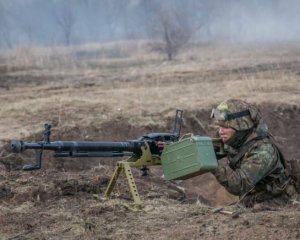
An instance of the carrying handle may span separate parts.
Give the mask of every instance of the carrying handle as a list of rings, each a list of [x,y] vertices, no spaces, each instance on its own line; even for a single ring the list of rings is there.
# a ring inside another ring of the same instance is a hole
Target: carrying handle
[[[193,133],[187,133],[183,135],[180,139],[181,140],[191,137],[195,136],[194,135]]]

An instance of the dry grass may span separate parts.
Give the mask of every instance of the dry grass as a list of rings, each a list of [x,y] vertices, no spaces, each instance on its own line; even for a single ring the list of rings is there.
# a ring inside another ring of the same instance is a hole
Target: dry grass
[[[45,121],[58,121],[60,125],[88,124],[95,123],[100,124],[104,121],[119,116],[129,117],[132,124],[147,124],[159,121],[161,115],[172,116],[176,108],[191,110],[208,108],[227,98],[240,98],[256,103],[269,102],[299,105],[300,101],[299,67],[300,63],[300,45],[296,43],[286,43],[269,46],[263,45],[226,45],[214,44],[198,45],[186,50],[172,62],[163,61],[163,57],[149,52],[145,42],[113,43],[112,44],[83,46],[77,48],[29,49],[19,49],[5,54],[7,70],[4,75],[3,80],[8,87],[0,89],[1,95],[0,124],[1,138],[5,139],[14,137],[25,136],[39,129]]]

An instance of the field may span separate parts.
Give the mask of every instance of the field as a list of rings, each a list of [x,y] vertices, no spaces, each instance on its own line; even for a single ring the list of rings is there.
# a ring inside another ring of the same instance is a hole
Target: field
[[[103,193],[118,159],[54,159],[49,152],[45,154],[42,171],[24,172],[20,170],[23,164],[34,161],[34,154],[29,151],[22,154],[10,153],[10,139],[22,139],[28,141],[39,141],[42,137],[43,124],[47,122],[53,124],[51,140],[98,140],[117,141],[134,139],[151,132],[168,132],[172,130],[175,109],[184,109],[183,133],[214,136],[216,130],[209,117],[211,108],[227,98],[240,98],[258,105],[271,131],[288,160],[300,160],[299,146],[300,106],[300,44],[294,42],[270,44],[195,44],[182,51],[174,61],[166,61],[163,56],[151,52],[146,42],[118,42],[109,44],[62,48],[21,48],[0,53],[0,62],[0,239],[216,239],[300,239],[300,210],[299,199],[295,199],[293,205],[278,209],[243,209],[230,215],[216,209],[222,207],[230,212],[229,204],[236,202],[237,198],[226,192],[209,173],[179,183],[167,182],[162,177],[161,167],[153,167],[147,177],[140,176],[139,170],[133,170],[144,207],[140,210],[134,209],[124,177],[119,180],[112,199],[103,199]]]

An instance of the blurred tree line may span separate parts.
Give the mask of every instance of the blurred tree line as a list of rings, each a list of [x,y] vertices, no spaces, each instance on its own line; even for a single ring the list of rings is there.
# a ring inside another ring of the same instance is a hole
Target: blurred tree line
[[[257,40],[280,40],[284,37],[289,40],[299,39],[300,35],[298,23],[300,17],[298,13],[300,2],[295,0],[203,0],[84,0],[0,0],[0,48],[11,48],[16,46],[35,45],[55,46],[60,45],[72,45],[85,43],[135,39],[145,39],[153,42],[153,49],[166,53],[169,59],[173,58],[180,48],[190,41]]]

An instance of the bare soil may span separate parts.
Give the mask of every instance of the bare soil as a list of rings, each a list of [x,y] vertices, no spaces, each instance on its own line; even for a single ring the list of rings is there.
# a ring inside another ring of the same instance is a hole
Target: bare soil
[[[66,100],[60,114],[56,115],[57,109],[47,105],[44,99],[50,99],[55,96],[71,97],[73,90],[79,89],[86,94],[81,97],[92,98],[101,92],[100,86],[108,86],[105,80],[98,81],[90,78],[84,82],[84,78],[70,83],[68,77],[57,78],[46,74],[32,78],[30,74],[18,75],[16,69],[4,65],[0,67],[1,92],[2,92],[1,104],[15,104],[12,108],[2,112],[2,123],[6,122],[7,126],[2,126],[3,132],[1,139],[0,160],[0,239],[231,239],[300,239],[300,207],[299,200],[283,208],[243,209],[233,211],[229,205],[238,200],[217,183],[212,174],[208,173],[180,182],[169,182],[163,179],[161,166],[151,167],[149,176],[143,177],[138,169],[133,170],[137,185],[143,204],[141,210],[134,207],[124,175],[120,177],[111,199],[105,199],[103,195],[116,163],[119,159],[53,158],[49,152],[45,152],[42,170],[24,173],[21,169],[24,163],[34,162],[34,154],[30,151],[13,155],[10,151],[10,138],[14,136],[21,137],[27,141],[36,141],[42,137],[42,129],[37,129],[41,122],[50,119],[53,125],[51,140],[131,140],[151,132],[168,132],[172,130],[174,103],[162,104],[162,110],[149,111],[146,104],[132,102],[122,106],[117,110],[106,103],[97,105],[91,100],[87,103],[81,102],[78,95],[71,108]],[[288,160],[300,160],[299,146],[300,102],[298,86],[293,89],[284,89],[276,85],[273,92],[278,88],[291,98],[290,104],[283,99],[274,99],[272,92],[263,98],[250,98],[251,101],[258,104],[271,132]],[[184,85],[197,84],[199,77],[204,81],[215,81],[224,84],[222,76],[239,81],[240,77],[247,79],[256,78],[263,71],[269,78],[272,74],[293,76],[291,80],[299,83],[299,63],[291,57],[291,61],[283,61],[276,64],[267,62],[255,66],[246,64],[238,68],[229,64],[225,69],[217,66],[208,71],[196,72],[170,66],[156,88],[170,84],[181,89]],[[185,109],[182,133],[214,136],[215,130],[209,118],[211,106],[219,103],[211,100],[200,107],[194,105]],[[128,101],[126,89],[141,78],[146,82],[153,80],[151,75],[147,76],[148,67],[145,74],[140,71],[126,82],[118,73],[110,73],[111,86],[105,90],[114,95],[117,90],[124,94],[123,101]],[[37,100],[42,108],[35,109],[30,100]],[[139,99],[148,98],[144,89]],[[29,104],[32,108],[22,110],[24,105]],[[259,91],[263,92],[269,87],[263,86]],[[240,97],[237,93],[230,97]],[[144,123],[135,124],[142,119]],[[10,122],[13,128],[8,130]],[[66,118],[67,124],[61,123]],[[253,84],[249,79],[248,84]],[[188,99],[185,95],[181,97]]]

